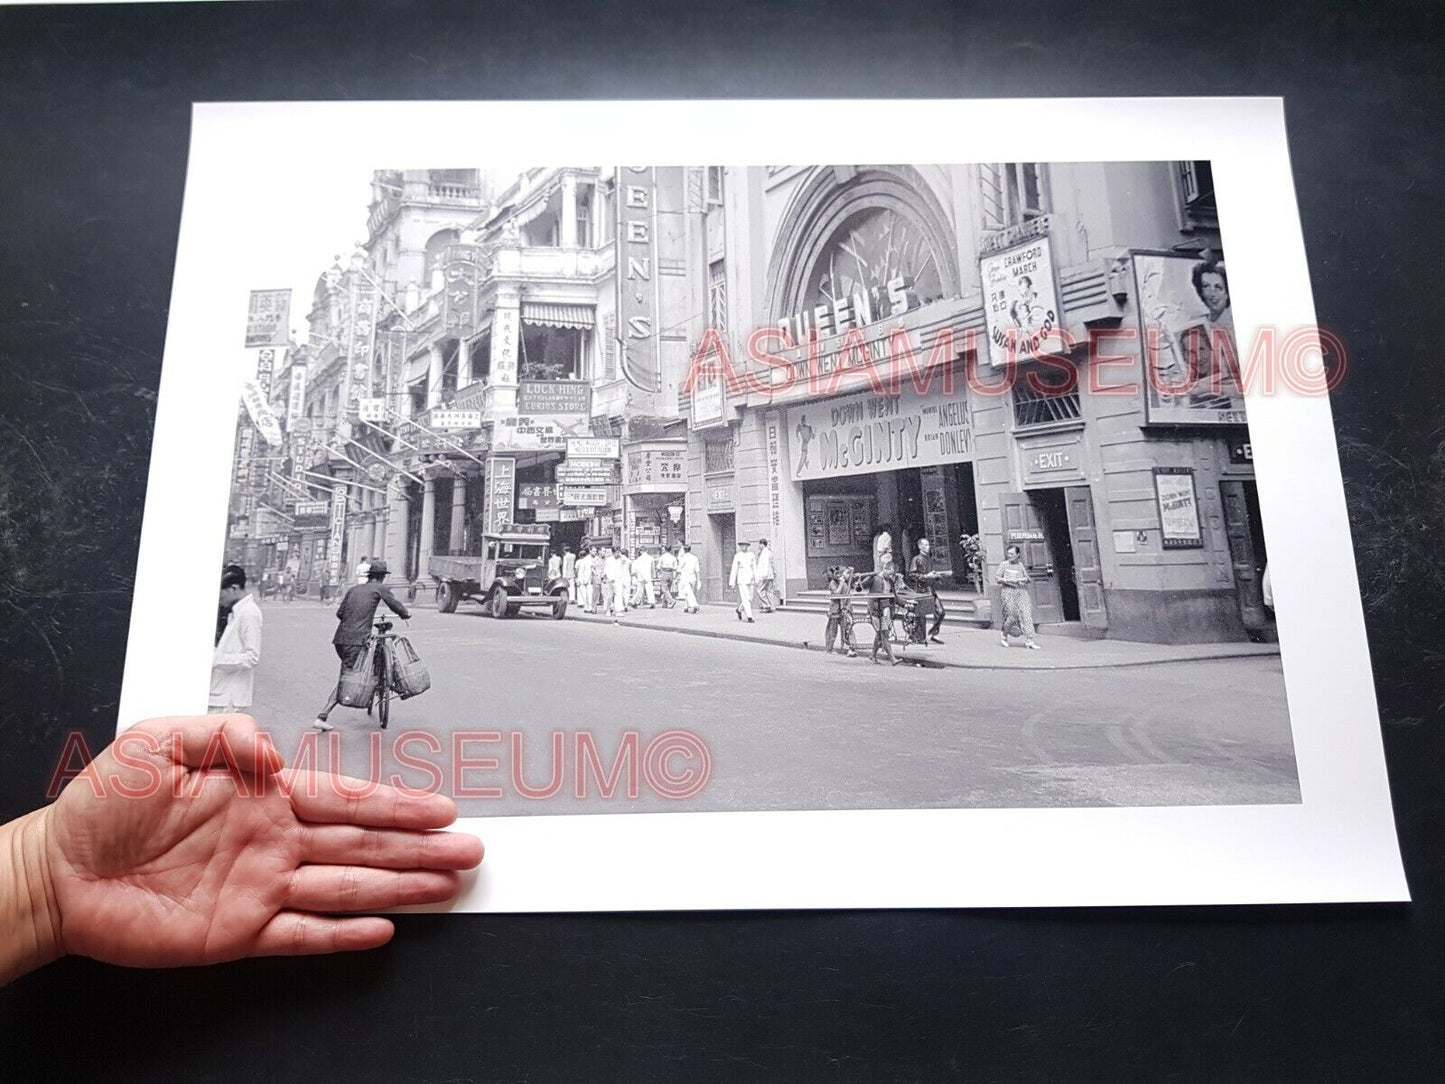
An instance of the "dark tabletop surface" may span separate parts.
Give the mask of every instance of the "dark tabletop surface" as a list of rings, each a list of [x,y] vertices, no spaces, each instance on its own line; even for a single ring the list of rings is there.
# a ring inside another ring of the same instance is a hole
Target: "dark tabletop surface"
[[[0,10],[0,635],[6,655],[0,722],[0,820],[37,806],[70,730],[98,749],[113,730],[178,223],[192,100],[292,99],[819,96],[1283,95],[1319,320],[1344,338],[1355,365],[1335,402],[1401,840],[1415,901],[1411,906],[405,918],[391,947],[362,957],[256,961],[203,970],[137,973],[69,959],[0,990],[1,1073],[9,1079],[767,1080],[1106,1079],[1392,1080],[1439,1077],[1442,1040],[1442,756],[1445,752],[1445,562],[1438,560],[1445,496],[1445,422],[1437,335],[1443,251],[1441,4],[1161,3],[970,5],[834,1],[825,5],[209,4]],[[284,176],[287,163],[257,160],[258,175]]]

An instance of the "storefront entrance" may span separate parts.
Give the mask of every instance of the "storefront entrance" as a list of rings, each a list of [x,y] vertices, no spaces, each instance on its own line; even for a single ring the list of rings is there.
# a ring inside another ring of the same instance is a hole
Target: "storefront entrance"
[[[972,463],[959,463],[811,480],[802,482],[808,587],[818,589],[826,586],[825,569],[832,565],[847,565],[861,570],[873,568],[872,540],[880,527],[890,532],[895,568],[906,569],[922,538],[929,538],[939,567],[952,568],[952,580],[943,582],[945,587],[973,587],[959,544],[960,535],[977,532],[977,515]]]
[[[1005,494],[1000,498],[1005,545],[1019,545],[1031,578],[1035,620],[1040,623],[1079,622],[1089,628],[1102,630],[1107,626],[1098,543],[1090,489],[1087,485]]]

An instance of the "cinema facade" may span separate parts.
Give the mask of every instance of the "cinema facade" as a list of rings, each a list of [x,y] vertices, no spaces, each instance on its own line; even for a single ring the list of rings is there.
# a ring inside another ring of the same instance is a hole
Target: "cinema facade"
[[[874,566],[874,539],[886,528],[899,564],[927,537],[964,601],[981,583],[983,600],[1007,546],[1020,545],[1032,576],[1036,618],[1063,631],[1152,642],[1208,642],[1272,637],[1272,620],[1260,597],[1266,554],[1242,400],[1229,380],[1209,379],[1220,339],[1234,334],[1208,162],[1176,163],[1012,163],[935,166],[748,167],[726,170],[714,336],[698,344],[704,373],[684,402],[688,416],[686,532],[702,559],[706,590],[718,597],[737,540],[769,538],[788,595],[821,590],[830,565]],[[977,538],[983,564],[970,568],[964,535]],[[1077,385],[1053,391],[1070,370]]]

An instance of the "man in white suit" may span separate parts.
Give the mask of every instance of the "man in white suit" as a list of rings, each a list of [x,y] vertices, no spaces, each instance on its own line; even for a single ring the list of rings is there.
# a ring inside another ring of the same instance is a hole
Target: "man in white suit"
[[[684,545],[682,554],[678,559],[678,573],[677,580],[680,598],[683,603],[685,613],[697,613],[699,608],[696,592],[700,584],[700,562],[689,545]]]
[[[741,540],[737,543],[738,551],[734,556],[729,576],[729,587],[737,590],[739,603],[735,611],[739,620],[754,623],[752,607],[752,596],[756,581],[755,557],[749,550],[749,542]]]

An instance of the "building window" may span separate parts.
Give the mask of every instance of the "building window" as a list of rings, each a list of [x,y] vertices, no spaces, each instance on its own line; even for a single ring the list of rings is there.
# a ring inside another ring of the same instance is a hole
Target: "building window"
[[[710,327],[716,329],[725,337],[728,331],[725,262],[720,259],[709,264],[708,297],[708,323]]]
[[[1043,390],[1035,386],[1035,382],[1029,380],[1027,371],[1021,369],[1016,373],[1012,388],[1014,420],[1015,428],[1020,429],[1076,420],[1081,417],[1080,395],[1077,386],[1065,391],[1048,390],[1048,385],[1057,382],[1048,376],[1039,375],[1036,381],[1044,386]]]
[[[718,166],[710,166],[706,168],[705,193],[705,203],[710,206],[723,204],[724,176],[724,167]]]
[[[473,383],[479,382],[484,384],[489,382],[491,354],[491,331],[486,331],[468,344],[469,358],[469,370]]]
[[[1218,218],[1211,162],[1205,160],[1195,161],[1184,161],[1176,163],[1176,178],[1185,229],[1202,228],[1218,228]]]
[[[1038,163],[990,163],[979,165],[982,224],[984,230],[997,230],[1019,225],[1048,212],[1047,180],[1043,165]]]
[[[410,417],[416,417],[424,413],[427,408],[428,389],[426,377],[407,386],[408,395],[410,404]]]
[[[704,472],[709,474],[730,471],[734,468],[734,444],[730,434],[724,439],[704,440]]]
[[[581,329],[531,324],[524,319],[520,339],[520,378],[528,380],[568,380],[581,378],[583,370],[584,340],[585,331]]]
[[[593,247],[591,219],[592,206],[591,187],[583,186],[578,189],[577,195],[576,218],[576,227],[577,235],[574,242],[578,247],[589,248]]]

